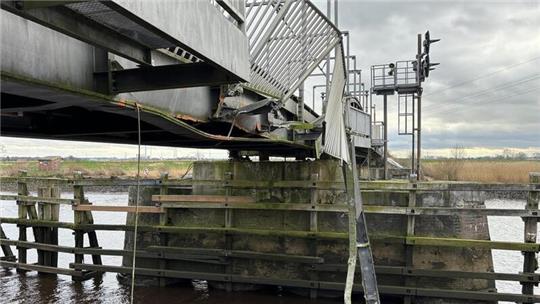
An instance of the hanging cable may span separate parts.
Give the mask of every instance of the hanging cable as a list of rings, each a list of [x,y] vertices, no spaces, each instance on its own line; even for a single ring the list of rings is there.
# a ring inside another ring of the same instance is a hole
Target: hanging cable
[[[135,215],[134,234],[133,246],[132,259],[131,284],[130,304],[134,304],[135,275],[136,263],[137,234],[138,232],[138,223],[139,211],[138,213],[140,190],[140,178],[141,146],[141,131],[140,112],[140,108],[138,104],[136,104],[137,116],[137,125],[138,143],[137,164],[136,187]]]
[[[184,179],[191,170],[192,170],[193,166],[193,162],[191,162],[185,172],[180,178],[180,179]]]

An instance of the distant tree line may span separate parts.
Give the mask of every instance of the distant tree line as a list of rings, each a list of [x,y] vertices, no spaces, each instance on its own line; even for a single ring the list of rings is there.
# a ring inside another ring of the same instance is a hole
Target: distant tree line
[[[540,160],[540,152],[536,152],[531,154],[528,154],[524,152],[519,152],[512,149],[504,149],[502,153],[497,155],[489,156],[476,156],[478,157],[467,156],[466,157],[464,153],[460,153],[463,155],[457,155],[464,159],[489,160]],[[456,147],[455,145],[451,150],[450,156],[425,156],[425,159],[445,160],[446,159],[455,159],[456,157],[455,153]],[[460,148],[459,150],[465,151],[465,148]]]

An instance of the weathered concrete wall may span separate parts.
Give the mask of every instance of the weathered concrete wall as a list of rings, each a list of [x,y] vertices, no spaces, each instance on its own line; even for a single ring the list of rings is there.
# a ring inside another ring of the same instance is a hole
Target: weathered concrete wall
[[[228,178],[235,180],[260,181],[308,180],[318,176],[319,181],[342,181],[341,169],[332,162],[199,162],[194,165],[193,178],[197,180],[222,180]],[[317,243],[315,252],[310,246],[310,240],[277,236],[234,236],[232,243],[232,250],[245,250],[269,253],[275,253],[301,255],[314,255],[322,257],[330,263],[345,263],[347,257],[341,253],[347,252],[347,241],[330,241]],[[246,210],[234,210],[232,227],[250,229],[309,231],[310,224],[309,213],[301,211]],[[249,260],[233,260],[232,273],[267,277],[308,280],[310,273],[310,265],[294,263],[288,263],[259,260],[254,263]],[[293,189],[274,188],[270,189],[231,189],[230,196],[250,196],[255,198],[257,202],[266,203],[309,203],[311,196],[310,189]],[[318,231],[325,232],[343,232],[347,230],[347,217],[342,214],[332,213],[319,213]],[[343,191],[319,191],[317,203],[322,204],[345,204],[345,199]],[[225,194],[226,189],[204,186],[194,186],[193,194]],[[208,219],[212,222],[222,223],[224,214],[215,215],[216,211],[198,210],[195,215]],[[338,276],[344,278],[343,274],[323,274],[320,279],[331,280]]]
[[[347,264],[348,241],[285,237],[261,234],[257,235],[232,235],[228,237],[221,234],[196,232],[189,234],[169,235],[167,246],[219,249],[241,250],[268,253],[290,254],[322,257],[325,264]],[[255,181],[312,180],[338,182],[343,181],[342,170],[336,161],[294,162],[254,162],[221,161],[217,162],[198,162],[194,165],[193,180],[216,181],[230,180]],[[260,259],[229,259],[230,266],[176,261],[168,261],[167,268],[188,271],[211,272],[258,276],[263,278],[314,280],[314,272],[311,264],[271,261]],[[424,269],[483,271],[492,271],[493,267],[490,250],[481,249],[416,246],[414,250],[412,267]],[[431,237],[450,237],[474,239],[490,239],[486,218],[474,216],[417,216],[416,221],[416,236]],[[251,210],[233,210],[232,227],[265,231],[283,230],[310,231],[310,213],[302,211]],[[311,189],[289,188],[275,188],[264,189],[256,188],[230,189],[210,183],[193,186],[193,194],[244,196],[251,196],[259,203],[309,203],[312,197]],[[176,209],[169,212],[168,225],[188,227],[225,227],[225,209]],[[417,206],[431,206],[446,207],[457,206],[483,208],[483,197],[476,192],[449,191],[417,194]],[[367,214],[369,234],[405,236],[407,228],[407,217],[398,215]],[[485,280],[420,278],[411,280],[412,286],[470,290],[486,290],[494,287],[494,282]],[[406,266],[404,244],[373,241],[373,254],[376,265],[397,266]],[[368,205],[408,206],[408,193],[372,192],[363,192],[364,203]],[[347,233],[347,213],[319,212],[317,230],[321,232],[336,232]],[[316,204],[345,204],[346,200],[344,190],[317,190]],[[317,271],[315,280],[334,282],[345,282],[345,273],[341,271]],[[404,285],[403,277],[392,275],[378,275],[379,283],[383,285]],[[139,234],[141,248],[147,245],[159,243],[161,239],[152,234]],[[145,189],[141,198],[145,205],[150,205],[150,193],[158,194],[157,190]],[[140,217],[140,224],[155,224],[160,221],[153,215]],[[235,290],[257,287],[252,284],[233,284]],[[433,303],[433,298],[418,298],[415,303]],[[145,261],[138,265],[157,266],[154,261]],[[444,301],[443,303],[472,303],[469,301]],[[221,282],[209,282],[212,286],[223,287]],[[127,238],[126,246],[128,249],[131,238]]]
[[[421,269],[452,270],[487,272],[493,272],[492,256],[490,249],[476,248],[460,248],[429,246],[414,246],[413,251],[413,262],[410,267]],[[472,215],[458,215],[454,216],[417,216],[415,224],[415,237],[438,237],[489,240],[489,234],[487,217]],[[484,201],[485,193],[473,191],[449,191],[445,192],[417,193],[417,207],[446,207],[485,208]],[[412,277],[411,281],[413,286],[425,288],[457,289],[466,290],[486,290],[495,288],[494,281],[469,279],[435,278],[431,277],[419,278]],[[398,215],[368,214],[366,218],[370,235],[389,235],[406,236],[407,226],[407,217]],[[406,250],[404,245],[387,243],[374,242],[373,249],[373,254],[376,265],[401,266],[406,264]],[[407,207],[408,203],[408,193],[362,193],[365,205],[379,205]],[[399,284],[400,278],[390,275],[378,275],[379,284]],[[455,300],[446,300],[440,303],[485,303],[481,302]],[[416,303],[434,303],[434,298],[424,298],[418,297]]]
[[[169,239],[167,234],[155,232],[140,232],[137,236],[137,248],[144,248],[149,246],[167,244]],[[136,275],[136,285],[153,286],[166,285],[182,283],[190,284],[191,280],[173,279],[169,278],[163,279],[141,275]],[[139,194],[139,206],[149,206],[154,205],[151,200],[152,195],[160,194],[160,189],[156,187],[140,187]],[[139,214],[138,225],[160,225],[160,214]],[[136,267],[141,268],[147,268],[160,269],[160,260],[149,258],[136,258]],[[125,250],[133,250],[134,242],[134,232],[126,232],[124,246]],[[137,201],[137,188],[133,186],[129,188],[129,205],[136,205]],[[176,264],[171,260],[167,260],[164,265],[168,269],[184,269],[185,265],[180,264]],[[132,213],[128,213],[126,220],[127,225],[134,225],[136,216]],[[132,257],[123,257],[122,266],[131,267],[132,261]],[[171,194],[186,194],[184,190],[169,189]],[[119,275],[120,281],[124,283],[129,282],[129,276]]]
[[[490,249],[480,248],[447,248],[419,246],[415,248],[414,253],[415,257],[413,266],[422,269],[467,270],[467,271],[488,272],[493,271],[493,263]],[[415,235],[425,237],[440,237],[489,240],[489,230],[486,216],[468,215],[454,216],[418,216],[416,222]],[[437,207],[485,208],[483,195],[473,191],[469,192],[462,192],[452,191],[448,193],[433,193],[420,195],[419,206]],[[461,289],[482,290],[495,288],[494,282],[484,280],[464,279],[437,279],[432,278],[418,280],[417,284],[427,287],[442,287],[452,289]]]

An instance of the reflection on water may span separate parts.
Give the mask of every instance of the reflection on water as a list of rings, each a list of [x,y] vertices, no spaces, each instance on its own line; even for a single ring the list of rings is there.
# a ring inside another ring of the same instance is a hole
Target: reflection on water
[[[488,221],[491,239],[495,241],[500,241],[523,242],[524,222],[518,217],[499,217],[489,216]],[[523,271],[523,255],[519,251],[497,250],[492,250],[495,272],[518,273]],[[513,200],[490,200],[486,202],[486,208],[501,209],[524,209],[526,202]],[[521,293],[521,286],[519,282],[509,281],[495,281],[498,292],[517,293]],[[540,287],[534,287],[535,294],[540,294]],[[498,302],[501,303],[512,303],[510,302]],[[540,235],[540,226],[538,232]]]
[[[13,270],[0,270],[0,303],[7,303],[125,303],[129,303],[129,287],[119,284],[115,274],[108,273],[99,278],[95,278],[82,282],[73,282],[69,276],[58,275],[38,275],[37,272],[18,273]],[[150,287],[136,287],[136,303],[202,303],[206,304],[221,303],[257,303],[261,304],[272,303],[312,303],[322,304],[341,303],[339,299],[332,300],[324,299],[312,300],[282,293],[278,288],[255,292],[228,293],[218,290],[209,290],[205,282],[194,282],[192,286]],[[489,217],[488,221],[492,240],[505,241],[522,241],[523,223],[519,217]],[[493,255],[495,271],[500,272],[517,273],[522,270],[523,257],[520,252],[494,250]],[[102,205],[127,205],[127,193],[85,193],[90,201]],[[124,232],[109,231],[99,231],[98,238],[102,248],[123,249]],[[95,223],[125,224],[125,214],[121,213],[95,212],[94,217]],[[486,202],[486,208],[509,208],[524,209],[524,201],[492,200]],[[518,282],[497,281],[497,291],[518,293],[522,290]],[[0,217],[17,217],[17,210],[14,203],[2,203],[0,207]],[[74,246],[74,239],[70,230],[59,228],[59,243],[66,246]],[[73,212],[69,206],[62,205],[60,211],[60,221],[73,222]],[[69,263],[73,261],[73,255],[60,252],[58,266],[68,268]],[[9,239],[17,239],[18,231],[16,225],[2,224]],[[121,265],[121,257],[103,256],[103,264]],[[28,262],[37,262],[37,255],[35,250],[28,250]],[[28,229],[28,240],[33,241],[32,230]],[[72,193],[62,193],[62,197],[70,198]],[[540,289],[536,287],[535,292],[540,293]],[[86,238],[84,246],[88,246]]]

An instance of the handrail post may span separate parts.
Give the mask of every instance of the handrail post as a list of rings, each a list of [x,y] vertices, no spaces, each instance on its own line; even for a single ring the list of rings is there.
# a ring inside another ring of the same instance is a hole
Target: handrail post
[[[534,172],[529,174],[530,189],[528,195],[527,203],[525,208],[528,210],[539,210],[540,192],[540,172]],[[538,218],[529,217],[524,219],[524,243],[537,243]],[[538,268],[538,263],[535,252],[523,252],[524,256],[523,273],[534,273]],[[534,295],[534,283],[528,282],[522,282],[522,293],[525,295]]]

